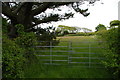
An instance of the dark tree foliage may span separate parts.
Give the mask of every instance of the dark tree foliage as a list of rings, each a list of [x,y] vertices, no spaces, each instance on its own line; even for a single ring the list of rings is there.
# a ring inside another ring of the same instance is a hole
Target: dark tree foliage
[[[37,27],[36,35],[38,39],[39,44],[38,45],[44,46],[42,45],[46,46],[50,45],[50,42],[52,42],[52,45],[57,45],[59,42],[59,40],[56,40],[57,32],[56,34],[55,27],[51,26],[53,27],[48,26],[50,27],[44,29],[39,27],[38,29]],[[43,41],[45,42],[40,42]]]
[[[87,13],[88,9],[83,10],[78,7],[85,1],[81,1],[79,2],[2,2],[2,14],[4,14],[10,21],[10,26],[9,24],[10,30],[7,32],[9,32],[8,36],[12,38],[17,37],[16,28],[14,26],[17,24],[23,24],[21,25],[25,26],[25,32],[31,32],[31,31],[35,32],[36,30],[35,31],[35,26],[36,26],[43,23],[49,23],[53,21],[58,21],[64,19],[68,19],[72,17],[73,17],[74,13],[70,12],[67,12],[62,15],[58,14],[55,14],[51,13],[50,15],[46,15],[48,14],[44,12],[48,9],[57,9],[61,6],[65,6],[64,5],[71,7],[74,11],[81,13],[83,16],[87,16],[91,13]],[[96,0],[95,1],[91,0],[89,2],[89,4],[93,4]],[[41,17],[36,17],[37,15],[41,15]]]

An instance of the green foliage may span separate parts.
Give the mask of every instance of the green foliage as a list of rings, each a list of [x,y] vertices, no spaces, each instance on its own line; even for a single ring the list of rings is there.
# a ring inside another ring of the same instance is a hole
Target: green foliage
[[[96,28],[96,33],[97,31],[106,30],[106,28],[103,24],[99,24]]]
[[[7,29],[7,25],[8,25],[6,21],[4,22],[3,23],[3,27],[4,25],[3,32],[3,59],[2,57],[3,61],[2,63],[3,65],[2,64],[3,70],[3,78],[19,78],[24,76],[24,66],[27,61],[31,62],[31,61],[36,59],[35,55],[33,55],[34,50],[33,46],[37,44],[37,39],[35,35],[35,33],[31,32],[30,33],[24,32],[24,26],[20,24],[19,24],[15,26],[17,30],[18,37],[13,39],[9,39],[7,35],[8,34]]]
[[[63,34],[64,35],[70,34],[69,33],[68,31],[64,31]]]
[[[56,31],[58,34],[57,36],[62,36],[66,35],[71,36],[87,36],[94,35],[94,31],[93,33],[92,30],[87,28],[73,27],[66,26],[62,25],[59,25]],[[84,32],[78,32],[82,29]]]
[[[18,28],[17,29],[18,36],[24,35],[25,34],[24,30],[24,26],[22,24],[18,24],[14,26],[16,27],[14,28]]]
[[[18,44],[16,44],[14,40],[10,40],[7,35],[8,33],[8,24],[6,20],[4,18],[2,21],[2,30],[3,34],[2,39],[2,54],[3,52],[2,57],[2,68],[3,76],[2,74],[3,78],[19,78],[24,76],[23,67],[24,63],[26,60],[24,57],[25,49],[20,47]]]
[[[107,36],[106,33],[107,35],[107,30],[103,30],[95,32],[95,34],[101,36],[102,37]]]
[[[49,46],[50,45],[50,41],[55,43],[52,45],[57,45],[59,42],[59,40],[56,40],[57,32],[56,32],[54,27],[49,27],[44,29],[39,27],[38,29],[37,27],[37,32],[36,32],[39,43],[39,45],[44,46],[42,45],[47,46],[48,45]],[[46,41],[44,42],[39,42],[41,41]]]
[[[3,30],[3,36],[4,34],[3,39],[3,66],[2,65],[3,69],[3,78],[20,78],[24,76],[24,65],[30,64],[31,63],[36,62],[38,61],[36,56],[34,54],[35,48],[34,46],[38,45],[38,40],[45,41],[55,41],[57,42],[53,44],[55,45],[59,43],[54,39],[56,39],[56,35],[54,30],[53,28],[53,32],[50,32],[50,29],[52,28],[42,29],[38,29],[38,33],[37,31],[36,34],[33,32],[25,32],[24,26],[20,24],[15,25],[14,27],[16,28],[17,32],[17,37],[12,39],[9,39],[8,36],[8,24],[4,18],[3,20],[3,24],[2,22]],[[44,45],[46,45],[45,43]]]
[[[85,33],[92,32],[92,30],[87,28],[82,28],[82,29]]]
[[[33,46],[37,45],[37,38],[35,34],[36,33],[31,32],[27,33],[29,32],[24,32],[24,26],[20,24],[16,25],[17,29],[18,27],[17,31],[19,36],[18,37],[14,39],[16,43],[20,45],[22,47],[27,48],[31,47],[30,48]]]
[[[43,41],[51,41],[56,39],[56,37],[55,28],[51,27],[49,27],[44,29],[39,27],[38,29],[37,27],[37,30],[36,35],[37,33],[38,40]]]
[[[24,49],[19,47],[15,42],[9,39],[4,35],[3,36],[3,42],[2,40],[3,44],[2,59],[3,60],[2,65],[3,78],[18,78],[23,77],[23,64],[25,61],[25,57],[24,59],[23,55],[25,51]]]
[[[13,40],[17,43],[15,44],[17,44],[21,47],[25,49],[25,53],[24,54],[25,58],[27,58],[27,61],[30,62],[34,61],[35,58],[37,57],[33,54],[35,50],[34,45],[35,47],[38,43],[37,42],[37,38],[34,32],[31,32],[27,33],[29,32],[24,32],[24,26],[20,24],[18,24],[17,26],[16,24],[17,31],[19,36]],[[34,58],[34,59],[33,59],[33,58]]]
[[[77,29],[76,27],[71,27],[63,25],[59,25],[57,29],[57,31],[61,31],[62,33],[60,34],[64,34],[64,31],[68,31],[70,33],[74,33],[78,30]]]
[[[104,55],[105,55],[106,59],[106,60],[103,61],[104,65],[111,71],[114,77],[115,78],[119,78],[120,70],[120,62],[119,64],[120,60],[120,54],[119,49],[120,51],[120,44],[119,46],[120,42],[120,36],[119,38],[120,34],[119,27],[120,29],[119,23],[116,23],[116,21],[111,21],[110,24],[110,29],[108,30],[99,31],[98,30],[97,35],[101,36],[98,38],[100,38],[104,41],[105,41],[103,45],[107,46],[106,47],[106,51]],[[117,28],[113,27],[115,26],[119,26]]]
[[[118,28],[114,28],[109,30],[105,33],[107,34],[102,35],[102,36],[106,42],[107,46],[106,46],[108,49],[106,54],[105,55],[106,59],[107,60],[102,62],[104,63],[106,67],[110,68],[111,71],[115,77],[119,77],[117,76],[118,74],[119,69],[120,71],[120,64],[117,63],[120,61],[119,56],[120,58],[119,54],[116,53],[120,53],[118,51],[118,44],[120,44],[120,42],[118,42],[118,36],[117,38],[118,34]]]
[[[120,23],[120,21],[118,20],[114,20],[110,22],[110,28],[115,27],[113,26],[118,26]]]
[[[31,47],[36,45],[37,43],[37,39],[34,33],[32,32],[28,33],[25,33],[25,34],[18,37],[14,39],[17,44],[18,44],[22,47],[27,48],[25,49],[31,48]]]
[[[57,32],[59,33],[58,36],[63,36],[67,34],[69,35],[70,37],[70,35],[73,36],[88,36],[93,35],[92,30],[87,28],[73,27],[71,27],[63,25],[59,25],[56,31]],[[83,32],[78,32],[81,30],[85,31]],[[70,34],[68,34],[68,33],[69,33]]]

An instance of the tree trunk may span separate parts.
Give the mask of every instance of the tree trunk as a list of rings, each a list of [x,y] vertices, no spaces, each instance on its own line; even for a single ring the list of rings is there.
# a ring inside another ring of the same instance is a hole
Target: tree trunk
[[[11,28],[8,35],[9,35],[10,38],[14,38],[17,37],[17,28],[15,28],[16,23],[17,24],[21,24],[25,27],[24,28],[26,32],[28,28],[29,29],[31,27],[32,23],[33,15],[31,14],[32,4],[33,3],[30,4],[26,3],[26,5],[22,7],[23,8],[19,11],[20,12],[16,14],[18,14],[15,20],[11,20]]]

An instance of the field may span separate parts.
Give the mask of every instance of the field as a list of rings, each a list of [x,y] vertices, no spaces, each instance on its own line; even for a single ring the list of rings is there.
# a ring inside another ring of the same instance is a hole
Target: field
[[[57,52],[53,52],[52,55],[67,55],[71,56],[71,59],[69,58],[71,61],[71,63],[67,61],[56,61],[59,60],[68,60],[68,57],[66,57],[52,56],[52,61],[53,59],[52,64],[62,64],[60,65],[46,65],[40,64],[43,63],[51,63],[50,58],[51,60],[51,57],[49,56],[48,57],[38,56],[39,61],[32,63],[34,64],[27,65],[25,69],[25,78],[111,78],[111,76],[108,71],[104,68],[102,64],[80,64],[82,63],[78,64],[79,62],[85,62],[97,63],[101,63],[101,60],[105,60],[104,59],[103,55],[104,51],[103,52],[102,48],[96,48],[99,47],[104,47],[100,45],[101,43],[96,41],[95,36],[67,36],[69,37],[65,36],[67,37],[59,37],[56,39],[60,39],[60,42],[58,46],[69,46],[67,47],[56,47],[52,48],[52,51],[59,51]],[[41,52],[40,54],[50,55],[49,49],[45,50],[49,52]],[[67,51],[72,50],[72,52],[67,52]],[[59,52],[62,51],[66,51],[67,53],[63,52]],[[75,57],[82,57],[80,58],[73,58]],[[75,53],[79,53],[82,52],[81,54],[77,54]],[[91,53],[97,53],[95,54],[89,54]],[[43,60],[44,60],[45,58],[45,61],[40,61]],[[39,52],[37,53],[38,55],[39,53]],[[86,53],[88,54],[83,54]],[[103,59],[99,59],[102,58],[103,58]],[[77,62],[78,62],[78,63],[74,63]],[[41,62],[39,63],[37,62]],[[39,51],[39,48],[38,49]]]

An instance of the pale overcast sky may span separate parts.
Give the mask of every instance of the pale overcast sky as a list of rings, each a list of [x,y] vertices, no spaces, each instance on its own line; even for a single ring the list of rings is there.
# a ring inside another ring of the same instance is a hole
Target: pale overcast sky
[[[101,2],[97,2],[93,5],[95,6],[87,6],[86,4],[81,6],[83,8],[87,8],[90,10],[87,12],[90,12],[90,15],[87,17],[82,16],[84,15],[79,14],[75,14],[74,18],[70,18],[69,20],[61,21],[54,23],[53,22],[54,26],[62,25],[71,26],[85,27],[93,30],[94,31],[95,31],[95,27],[99,24],[104,24],[105,26],[109,26],[109,22],[113,20],[117,20],[118,18],[118,3],[120,0],[103,0],[101,1],[105,4],[101,4]]]

